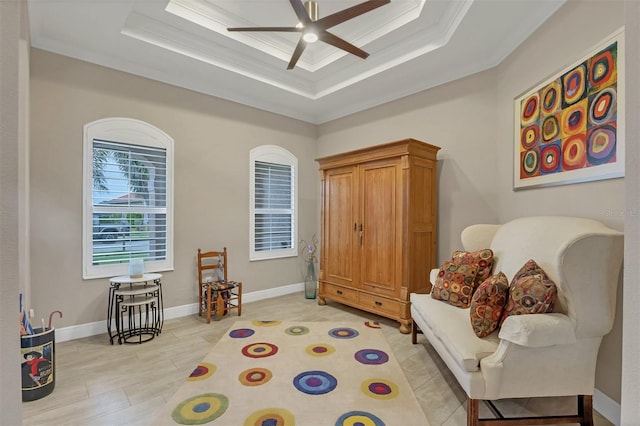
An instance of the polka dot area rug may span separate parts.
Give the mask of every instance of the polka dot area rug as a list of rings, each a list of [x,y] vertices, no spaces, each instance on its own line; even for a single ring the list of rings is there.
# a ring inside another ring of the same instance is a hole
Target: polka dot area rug
[[[290,425],[406,425],[429,425],[378,324],[372,321],[358,323],[255,321],[237,321],[198,365],[161,411],[152,424],[281,426]]]

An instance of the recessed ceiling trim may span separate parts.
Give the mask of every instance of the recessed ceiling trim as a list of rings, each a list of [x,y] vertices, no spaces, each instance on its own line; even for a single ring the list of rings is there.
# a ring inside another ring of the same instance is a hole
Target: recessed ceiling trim
[[[287,39],[278,43],[270,41],[275,38],[279,38],[277,34],[269,34],[262,37],[256,34],[248,33],[231,33],[226,29],[231,26],[237,26],[240,22],[243,27],[251,24],[240,17],[224,11],[220,8],[214,7],[208,2],[201,0],[169,0],[165,10],[170,13],[236,41],[240,42],[282,60],[285,64],[289,61],[291,54],[291,49],[286,49],[283,47],[290,43]],[[310,62],[301,58],[297,64],[301,68],[310,71]]]
[[[284,61],[288,63],[295,44],[283,37],[278,37],[276,33],[230,32],[226,30],[229,27],[265,25],[262,23],[251,22],[220,7],[215,7],[204,0],[169,0],[166,11],[224,36],[242,43]],[[394,3],[391,14],[387,6],[386,13],[374,11],[367,15],[367,22],[360,17],[354,19],[366,22],[366,26],[341,23],[332,30],[337,36],[351,40],[353,44],[363,47],[410,22],[420,17],[426,0],[408,0]],[[329,47],[314,48],[316,55],[305,52],[304,56],[299,59],[297,67],[310,72],[315,72],[348,55],[343,51]]]
[[[215,44],[193,38],[185,39],[184,32],[171,26],[138,13],[131,13],[122,29],[121,34],[205,63],[227,70],[309,99],[316,99],[311,88],[305,89],[294,87],[291,83],[297,80],[288,78],[288,84],[267,77],[264,72],[249,71],[250,68],[256,69],[250,63],[234,64],[229,60],[230,56],[228,50],[222,55],[212,54]],[[240,62],[240,58],[235,58],[236,62]],[[225,60],[218,59],[224,56]]]
[[[352,31],[350,32],[340,31],[340,25],[331,31],[342,38],[348,39],[356,46],[363,47],[395,30],[400,27],[409,23],[419,18],[424,6],[426,0],[413,0],[400,3],[401,7],[398,7],[399,14],[392,15],[381,13],[373,15],[373,19],[368,15],[369,21],[366,27],[367,31],[365,33]],[[325,55],[318,58],[307,70],[313,72],[319,70],[341,58],[349,54],[339,49],[324,49]]]
[[[341,77],[339,82],[317,92],[316,99],[324,97],[378,74],[433,51],[447,44],[471,6],[473,0],[463,2],[455,2],[460,4],[455,13],[452,14],[452,19],[442,24],[445,28],[435,34],[432,32],[425,33],[420,37],[415,40],[411,49],[402,49],[408,53],[401,54],[394,51],[391,58],[387,59],[383,59],[383,52],[378,52],[378,57],[368,59],[373,63],[380,62],[372,67],[369,65],[365,71],[350,77],[346,75]],[[441,34],[438,38],[438,33]]]
[[[139,13],[133,12],[129,15],[121,32],[125,35],[171,51],[224,69],[278,88],[311,100],[318,100],[373,76],[446,45],[474,1],[455,2],[458,7],[450,14],[450,20],[441,24],[440,38],[430,32],[425,33],[414,42],[414,46],[407,53],[401,54],[396,49],[378,52],[376,57],[371,57],[367,60],[375,65],[368,64],[364,72],[353,74],[353,70],[341,72],[345,76],[336,83],[319,90],[315,88],[324,86],[320,80],[314,87],[305,89],[291,84],[293,75],[289,72],[286,82],[266,77],[265,73],[255,71],[257,65],[250,63],[240,64],[237,59],[235,64],[230,61],[231,57],[227,51],[225,55],[217,55],[209,53],[214,51],[213,44],[208,45],[194,36],[192,40],[185,39],[185,32]],[[180,3],[195,4],[193,0],[171,0],[170,5],[174,2]]]

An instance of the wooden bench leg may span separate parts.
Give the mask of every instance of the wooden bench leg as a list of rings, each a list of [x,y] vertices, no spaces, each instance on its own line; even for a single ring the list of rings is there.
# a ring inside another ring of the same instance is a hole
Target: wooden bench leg
[[[411,333],[412,343],[415,344],[417,343],[417,334],[423,334],[422,330],[420,330],[420,329],[415,322],[416,321],[411,320]]]
[[[578,416],[582,417],[581,426],[593,426],[593,414],[592,395],[578,395]]]
[[[468,398],[467,403],[467,426],[477,426],[479,423],[479,400],[475,399]]]

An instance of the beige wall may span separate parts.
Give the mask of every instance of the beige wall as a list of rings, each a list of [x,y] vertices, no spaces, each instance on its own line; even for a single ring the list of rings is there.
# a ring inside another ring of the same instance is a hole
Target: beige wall
[[[20,424],[22,419],[20,365],[20,356],[17,320],[20,273],[19,263],[20,241],[19,237],[21,186],[22,182],[20,158],[21,116],[24,94],[28,85],[28,74],[20,66],[20,45],[24,40],[26,23],[26,5],[20,2],[0,2],[0,242],[0,360],[0,424],[13,425]]]
[[[617,229],[623,229],[625,201],[624,179],[618,179],[513,192],[513,99],[527,89],[586,54],[591,47],[624,25],[624,2],[572,0],[565,5],[497,68],[320,126],[318,152],[322,156],[368,145],[411,137],[442,147],[439,156],[439,261],[450,257],[451,252],[460,247],[460,230],[472,223],[500,223],[519,216],[556,214],[590,217],[600,220]],[[599,356],[596,387],[616,401],[620,402],[622,297],[620,284],[617,314],[614,330],[604,339]]]
[[[494,183],[497,177],[495,163],[491,160],[495,153],[495,111],[486,105],[495,105],[495,78],[492,72],[485,72],[395,101],[376,108],[319,126],[318,149],[319,157],[367,146],[408,138],[413,138],[441,147],[438,155],[439,203],[438,256],[440,260],[450,257],[452,251],[460,247],[460,231],[466,226],[478,222],[495,223],[498,218],[498,213],[495,208],[497,197]]]
[[[106,318],[108,279],[83,280],[81,276],[82,172],[83,124],[112,115],[143,120],[167,132],[175,141],[174,271],[163,273],[164,308],[195,303],[197,298],[195,274],[195,256],[197,248],[210,249],[228,247],[230,278],[243,281],[246,293],[303,281],[302,262],[297,258],[249,262],[249,151],[258,145],[271,144],[282,146],[297,156],[299,163],[299,229],[301,238],[309,238],[316,229],[317,218],[315,146],[316,130],[312,125],[179,88],[39,50],[33,48],[31,60],[31,259],[32,301],[38,316],[58,309],[65,315],[56,325],[60,327],[100,321]]]

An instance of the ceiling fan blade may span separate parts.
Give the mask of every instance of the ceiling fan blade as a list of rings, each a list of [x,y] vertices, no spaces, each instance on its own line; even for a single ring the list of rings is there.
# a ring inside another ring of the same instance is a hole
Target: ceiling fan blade
[[[306,43],[301,37],[293,53],[287,68],[289,70],[294,68],[297,62],[304,50],[306,46]]]
[[[227,28],[228,31],[261,31],[282,32],[301,32],[303,28],[291,27],[235,27],[231,28]]]
[[[291,5],[294,10],[299,21],[304,25],[311,23],[311,20],[302,0],[289,0]]]
[[[363,14],[390,3],[390,0],[370,0],[359,4],[327,16],[322,18],[315,22],[316,26],[321,29],[327,29]]]
[[[348,52],[360,57],[360,58],[365,59],[370,55],[361,49],[334,35],[326,31],[321,31],[318,36],[321,41]]]

